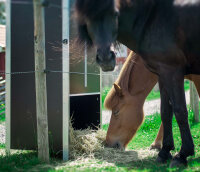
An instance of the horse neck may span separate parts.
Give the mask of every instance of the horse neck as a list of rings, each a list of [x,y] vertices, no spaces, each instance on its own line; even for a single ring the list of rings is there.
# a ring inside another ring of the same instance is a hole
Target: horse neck
[[[131,74],[130,72],[129,85],[129,93],[133,96],[137,95],[141,97],[143,100],[144,101],[147,96],[152,89],[155,85],[157,81],[157,76],[154,74],[148,71],[144,65],[142,60],[141,57],[138,56],[138,60],[137,60],[135,65],[132,69]]]
[[[147,24],[149,20],[152,16],[153,10],[154,12],[155,5],[153,1],[146,1],[142,3],[141,2],[141,0],[136,0],[132,3],[134,4],[130,7],[127,6],[127,7],[120,9],[119,23],[118,32],[118,41],[122,43],[132,50],[137,53],[139,53],[139,47],[143,37],[145,35],[145,31],[149,28],[147,28]],[[137,7],[135,10],[134,6],[138,6]],[[141,5],[134,5],[136,4],[140,4]]]
[[[132,22],[131,18],[133,18],[133,16],[131,12],[131,11],[122,10],[120,13],[119,21],[118,32],[118,36],[117,40],[121,43],[127,46],[130,49],[135,51],[133,52],[137,52],[136,49],[136,44],[134,40],[134,37],[132,31]]]

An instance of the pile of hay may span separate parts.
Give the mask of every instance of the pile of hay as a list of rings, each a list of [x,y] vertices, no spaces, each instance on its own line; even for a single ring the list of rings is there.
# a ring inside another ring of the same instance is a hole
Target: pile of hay
[[[100,129],[96,130],[93,130],[89,128],[84,130],[74,130],[71,123],[70,124],[70,159],[76,159],[82,157],[91,156],[89,157],[94,156],[95,153],[103,150],[104,148],[104,144],[106,136],[106,132],[105,131]]]
[[[73,160],[80,160],[85,158],[89,158],[103,160],[110,163],[117,163],[115,162],[122,163],[127,163],[135,161],[140,161],[143,159],[156,156],[158,152],[154,150],[145,149],[135,150],[121,150],[113,148],[109,148],[105,147],[106,131],[102,130],[103,129],[93,130],[89,129],[83,130],[74,130],[71,124],[70,127],[70,159]]]

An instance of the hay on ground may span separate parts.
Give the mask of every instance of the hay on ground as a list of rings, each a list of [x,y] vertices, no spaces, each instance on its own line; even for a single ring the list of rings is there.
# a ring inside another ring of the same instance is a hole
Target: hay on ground
[[[154,157],[157,155],[157,151],[147,149],[135,150],[122,150],[111,148],[109,148],[105,147],[106,131],[102,130],[103,129],[94,130],[88,129],[90,128],[83,130],[74,130],[71,124],[70,125],[70,159],[73,160],[78,160],[86,158],[98,159],[108,161],[106,162],[115,163],[115,162],[122,163],[127,163],[129,162],[141,160],[148,157]]]
[[[74,130],[70,121],[70,135],[69,133],[70,139],[70,159],[76,159],[80,157],[91,156],[89,157],[94,156],[94,153],[97,152],[102,151],[104,148],[104,143],[106,135],[106,133],[105,131],[100,129],[96,130],[91,130],[90,128],[83,130]]]

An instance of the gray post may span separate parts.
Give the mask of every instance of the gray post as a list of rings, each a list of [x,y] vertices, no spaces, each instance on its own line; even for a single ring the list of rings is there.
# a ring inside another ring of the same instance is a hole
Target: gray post
[[[5,113],[6,111],[6,151],[9,155],[10,154],[11,140],[11,75],[9,74],[7,74],[11,72],[11,6],[10,1],[7,0],[6,3],[6,38],[6,74],[6,99],[5,104],[6,108]]]
[[[45,162],[49,162],[49,147],[48,130],[47,109],[47,100],[46,79],[46,75],[43,71],[44,71],[46,67],[45,52],[45,31],[44,12],[44,8],[42,5],[41,0],[34,0],[34,30],[35,50],[35,66],[36,74],[35,72],[36,92],[36,103],[37,123],[37,131],[38,151],[38,158],[41,160]]]
[[[195,122],[199,122],[199,98],[198,93],[195,86],[193,82],[190,82],[190,103],[191,109],[192,109],[194,114],[194,118]]]
[[[63,0],[62,2],[62,6],[63,28],[62,27],[63,40],[67,40],[65,42],[65,44],[63,44],[63,71],[66,73],[63,73],[63,133],[63,142],[62,140],[63,146],[63,160],[66,161],[69,159],[69,125],[70,107],[70,78],[69,71],[70,73],[69,52],[69,28],[70,20],[69,16],[70,12],[70,4],[69,0]]]

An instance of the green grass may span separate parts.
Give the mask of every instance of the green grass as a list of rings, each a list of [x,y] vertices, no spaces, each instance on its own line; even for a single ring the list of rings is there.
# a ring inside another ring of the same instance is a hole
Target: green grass
[[[52,159],[50,165],[42,164],[37,158],[37,153],[28,151],[15,153],[10,156],[0,156],[0,171],[26,171],[32,169],[36,171],[47,171],[51,172],[58,171],[73,171],[71,172],[80,171],[120,171],[124,172],[129,171],[147,171],[151,172],[158,171],[200,171],[200,123],[194,123],[193,118],[193,113],[189,110],[189,121],[194,142],[195,146],[195,156],[188,158],[188,168],[179,168],[169,169],[169,163],[161,165],[155,162],[155,157],[148,158],[134,162],[131,162],[127,164],[122,164],[116,163],[112,166],[106,165],[104,167],[105,160],[101,159],[90,160],[89,162],[79,163],[74,163],[73,161],[63,164],[58,160]],[[161,121],[159,114],[153,114],[155,115],[147,116],[144,122],[134,138],[128,145],[128,149],[134,149],[132,150],[141,149],[145,149],[150,147],[154,140],[158,132]],[[181,146],[181,140],[179,131],[178,126],[174,118],[173,121],[173,132],[175,144],[175,150],[171,152],[175,155],[175,152],[179,151]],[[108,125],[104,125],[103,129],[107,131]]]
[[[40,164],[39,159],[38,161],[37,154],[35,152],[25,151],[23,152],[15,152],[17,153],[10,155],[12,156],[0,156],[0,171],[18,171],[22,171],[22,170],[26,171],[36,165]]]
[[[31,170],[38,171],[47,171],[51,172],[58,171],[70,171],[74,172],[79,171],[118,171],[122,172],[133,171],[147,171],[151,172],[158,171],[200,171],[200,123],[194,123],[193,118],[193,113],[189,110],[189,120],[192,134],[195,146],[195,156],[188,158],[189,162],[187,168],[183,168],[169,169],[169,163],[162,165],[156,163],[155,158],[146,158],[141,161],[125,164],[121,164],[117,163],[113,166],[104,165],[105,161],[100,159],[101,160],[92,160],[88,162],[81,164],[73,164],[73,162],[68,162],[63,165],[61,161],[53,159],[51,160],[50,165],[45,164],[39,161],[37,157],[37,153],[32,151],[20,151],[13,154],[9,156],[5,155],[0,157],[0,171],[27,171]],[[153,142],[156,136],[160,126],[161,120],[159,114],[155,114],[147,117],[139,130],[136,135],[128,145],[128,149],[133,149],[133,150],[149,148]],[[175,152],[179,151],[181,146],[181,139],[178,126],[174,118],[173,121],[173,132],[176,149],[171,153],[175,154]],[[109,90],[109,88],[106,88],[102,97],[103,102]],[[5,121],[5,115],[0,115],[0,122]],[[0,151],[5,149],[5,144],[0,144]],[[189,82],[185,84],[185,90],[189,89]],[[106,130],[108,129],[108,125],[104,125],[102,129]],[[151,93],[152,97],[155,98],[154,93]]]
[[[1,114],[3,115],[0,115],[0,123],[5,122],[5,114]]]
[[[146,99],[148,101],[160,98],[160,91],[156,91],[152,90],[149,94]],[[190,86],[190,84],[188,80],[186,80],[185,79],[184,86],[185,91],[189,90]]]
[[[153,114],[155,115],[147,116],[144,122],[139,130],[136,135],[128,145],[128,149],[133,149],[133,150],[137,149],[141,149],[148,148],[152,144],[155,139],[159,129],[161,123],[160,114]],[[193,112],[189,111],[189,120],[191,131],[195,146],[195,153],[196,155],[187,159],[189,160],[188,167],[184,169],[180,168],[175,170],[182,171],[182,170],[187,171],[200,171],[200,123],[195,123],[193,120]],[[169,165],[169,161],[167,164],[163,165],[156,164],[155,159],[150,158],[152,159],[147,159],[141,162],[135,163],[135,166],[131,167],[131,169],[141,171],[173,171],[173,169],[169,169],[168,167]],[[179,129],[176,121],[174,117],[173,119],[173,134],[175,145],[175,150],[171,152],[174,154],[180,150],[181,146],[181,139]],[[107,130],[108,126],[109,125],[105,125],[104,124],[103,129]]]
[[[152,90],[149,94],[146,99],[148,101],[154,100],[160,98],[160,91],[156,91]]]

